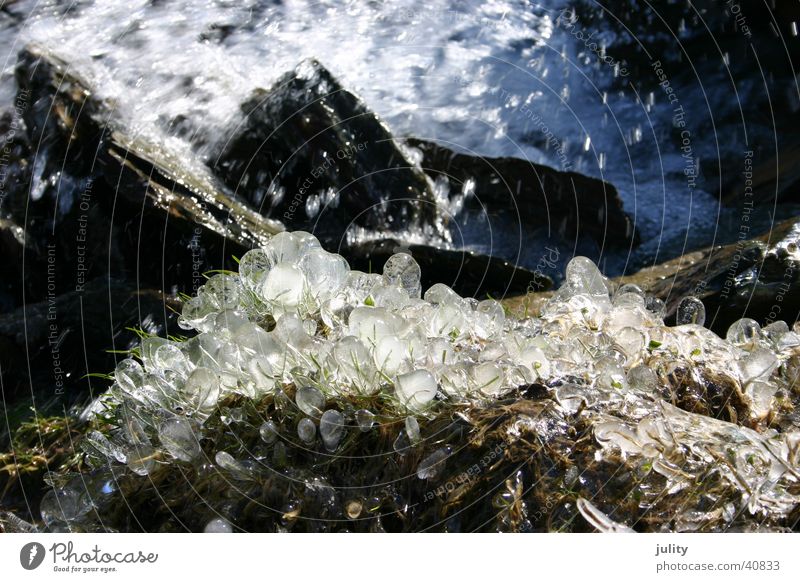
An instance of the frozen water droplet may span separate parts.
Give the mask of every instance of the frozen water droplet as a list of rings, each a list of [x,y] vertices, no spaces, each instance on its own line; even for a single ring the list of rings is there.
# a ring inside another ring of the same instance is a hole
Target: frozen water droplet
[[[305,278],[301,270],[292,264],[280,263],[271,270],[266,277],[260,293],[262,299],[270,303],[283,308],[292,308],[297,306],[302,299],[306,284]]]
[[[423,408],[434,399],[437,391],[437,384],[435,379],[429,371],[425,370],[416,370],[399,376],[398,376],[395,382],[395,389],[397,397],[408,406],[409,409],[418,410]]]
[[[204,367],[199,367],[191,373],[183,387],[182,391],[191,407],[199,411],[205,412],[209,411],[215,407],[220,395],[220,385],[219,378],[216,373],[209,369]]]
[[[473,388],[486,395],[497,395],[502,392],[504,385],[504,374],[502,369],[498,364],[491,362],[487,362],[472,367],[470,374],[471,381]]]
[[[239,265],[239,275],[242,286],[251,293],[258,293],[262,287],[265,279],[270,270],[275,266],[275,261],[264,249],[259,248],[248,251],[244,254],[240,260]]]
[[[307,418],[302,418],[298,424],[297,429],[298,436],[302,442],[309,444],[314,441],[316,434],[316,427],[313,422]]]
[[[338,445],[344,432],[344,417],[338,410],[327,410],[321,417],[319,430],[325,446],[329,451],[334,451]]]
[[[409,439],[405,430],[401,430],[398,435],[393,444],[393,448],[395,452],[403,456],[409,452],[411,445]]]
[[[646,392],[655,394],[658,389],[658,378],[655,372],[646,365],[639,365],[630,369],[627,375],[629,384],[634,388]]]
[[[437,283],[433,285],[425,292],[424,300],[434,305],[438,305],[447,302],[457,302],[461,300],[457,293],[448,286],[441,283]]]
[[[421,270],[418,264],[409,253],[396,253],[389,258],[385,264],[383,270],[383,276],[386,282],[391,285],[398,285],[404,289],[411,298],[419,298],[421,294],[421,287],[420,283],[421,275]]]
[[[152,446],[144,444],[139,444],[131,446],[127,453],[127,463],[129,468],[135,473],[139,475],[148,475],[156,466],[155,455],[156,457],[156,451]]]
[[[127,459],[126,455],[122,448],[116,444],[111,442],[107,437],[98,431],[91,431],[86,438],[86,445],[100,453],[109,460],[113,459],[121,463],[125,463]]]
[[[750,401],[751,405],[751,413],[757,419],[763,419],[769,414],[772,408],[773,399],[779,387],[773,383],[756,380],[747,384],[745,388],[745,393]]]
[[[204,533],[232,533],[233,529],[231,523],[226,520],[222,518],[214,518],[209,521],[205,526]]]
[[[297,392],[295,399],[298,408],[305,414],[318,419],[325,407],[326,399],[321,391],[313,387],[301,387]]]
[[[756,380],[761,380],[766,381],[779,364],[778,360],[771,350],[763,348],[758,348],[738,362],[743,384]]]
[[[375,362],[379,370],[388,376],[392,376],[398,372],[406,359],[406,348],[404,342],[394,336],[388,336],[380,339],[374,349],[374,356]]]
[[[693,296],[687,296],[681,300],[677,307],[676,318],[677,325],[695,324],[693,325],[703,326],[705,319],[705,308],[702,302],[697,298]]]
[[[304,274],[308,283],[311,293],[321,301],[326,300],[336,294],[346,283],[349,269],[346,260],[341,255],[329,253],[321,248],[311,250],[300,259],[298,266]]]
[[[616,343],[624,352],[628,360],[632,360],[640,356],[645,347],[645,337],[643,333],[632,327],[624,327],[615,334],[614,338]]]
[[[308,240],[306,236],[296,237],[294,233],[286,232],[280,232],[269,239],[263,248],[267,255],[274,264],[284,263],[293,264],[300,258],[301,252],[301,243],[307,249]]]
[[[278,436],[277,431],[278,431],[277,427],[273,421],[266,421],[260,426],[259,433],[261,438],[263,442],[269,445],[274,444],[277,440]]]
[[[338,341],[333,350],[331,359],[337,368],[341,382],[354,386],[359,391],[367,394],[376,392],[380,387],[376,378],[378,374],[372,356],[367,348],[358,338],[351,336],[345,336]]]
[[[733,323],[728,329],[726,336],[726,340],[736,345],[745,345],[758,340],[761,334],[761,330],[760,326],[755,320],[748,318],[743,318]]]
[[[253,476],[251,468],[240,462],[231,455],[225,451],[218,451],[215,456],[215,461],[218,466],[229,473],[236,479],[245,480],[251,480]]]
[[[206,284],[201,287],[199,293],[208,304],[218,311],[225,310],[232,310],[237,308],[239,304],[240,294],[240,281],[238,277],[224,274],[218,274],[211,277]]]
[[[657,297],[653,296],[648,296],[645,300],[645,306],[648,312],[650,312],[653,316],[663,320],[666,310],[666,306],[663,300]]]
[[[417,470],[417,477],[422,480],[431,480],[436,478],[441,473],[444,468],[445,462],[449,455],[449,450],[446,448],[442,448],[435,451],[423,459],[419,464]]]
[[[409,416],[405,418],[405,430],[409,440],[413,444],[417,444],[420,440],[421,437],[420,432],[420,428],[419,424],[417,420],[414,416]]]
[[[484,300],[478,304],[475,315],[474,328],[477,335],[483,339],[489,338],[502,331],[505,320],[505,313],[501,304],[494,300]]]
[[[161,443],[168,452],[176,458],[185,461],[191,461],[201,455],[201,449],[198,441],[190,421],[184,418],[175,417],[164,421],[159,428],[159,436]]]
[[[92,508],[81,497],[78,492],[71,488],[63,488],[61,489],[53,489],[46,492],[40,503],[40,512],[42,520],[47,526],[55,522],[70,522],[76,520]]]
[[[370,410],[362,409],[357,411],[355,415],[356,421],[359,427],[362,432],[367,432],[372,429],[375,422],[375,416]]]
[[[385,337],[394,338],[403,324],[397,316],[383,308],[377,307],[356,307],[350,314],[348,325],[349,333],[363,341],[366,345],[373,346]]]
[[[533,379],[540,378],[549,378],[551,374],[551,366],[546,356],[542,350],[535,346],[531,346],[522,350],[519,356],[519,361],[531,371]]]
[[[608,298],[608,290],[603,277],[595,263],[586,257],[576,256],[567,264],[566,271],[566,279],[573,292],[577,294],[584,294],[601,298]]]

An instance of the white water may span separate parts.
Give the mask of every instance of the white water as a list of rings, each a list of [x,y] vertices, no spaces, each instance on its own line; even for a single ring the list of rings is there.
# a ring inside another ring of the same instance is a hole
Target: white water
[[[518,0],[467,2],[441,0],[368,2],[230,0],[188,1],[111,0],[66,2],[22,0],[7,9],[21,18],[15,23],[6,15],[1,16],[0,57],[5,59],[1,96],[6,103],[14,92],[10,80],[17,51],[28,42],[39,42],[72,64],[105,97],[113,98],[130,128],[187,155],[208,156],[211,144],[227,137],[240,121],[239,103],[256,87],[265,87],[306,57],[317,57],[348,88],[360,94],[397,134],[441,140],[477,154],[516,156],[608,179],[617,186],[645,242],[634,258],[617,256],[609,266],[600,256],[601,267],[616,272],[629,262],[654,261],[661,246],[670,248],[658,258],[710,243],[720,210],[714,198],[700,190],[687,190],[680,150],[664,140],[670,131],[672,110],[658,91],[639,97],[614,68],[589,51],[555,20],[567,1],[551,0],[540,4]],[[490,251],[534,266],[541,252],[524,241],[499,238],[497,224],[485,216],[461,221],[456,238],[468,246]],[[693,148],[702,169],[705,155],[715,156],[714,141],[697,136]],[[687,106],[700,99],[700,87],[683,86],[681,98]],[[614,45],[614,34],[597,28],[595,37],[601,47]],[[223,41],[213,40],[214,30],[227,27],[231,32]],[[565,249],[564,260],[576,252]]]

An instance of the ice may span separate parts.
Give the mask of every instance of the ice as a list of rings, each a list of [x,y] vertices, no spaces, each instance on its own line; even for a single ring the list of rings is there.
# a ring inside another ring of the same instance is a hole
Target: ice
[[[303,254],[314,247],[313,243],[309,243],[309,237],[308,233],[299,233],[281,232],[270,238],[263,248],[267,258],[273,265],[282,264],[295,264]]]
[[[230,276],[225,274],[216,274],[209,279],[207,283],[200,288],[199,294],[209,305],[213,306],[216,311],[237,308],[240,302],[240,282],[239,277]]]
[[[196,411],[205,412],[210,410],[215,407],[220,395],[220,384],[218,375],[208,368],[204,367],[199,367],[192,372],[183,387],[183,394],[191,405]]]
[[[486,339],[491,337],[502,331],[505,320],[505,313],[501,304],[494,300],[489,299],[483,301],[478,304],[474,315],[475,319],[475,327],[476,333],[481,339]]]
[[[112,442],[103,434],[98,431],[92,431],[87,436],[84,447],[90,447],[109,459],[113,459],[124,464],[127,460],[126,452],[118,445]]]
[[[340,452],[348,423],[355,427],[347,439],[372,438],[395,426],[394,451],[417,462],[417,477],[434,481],[449,452],[433,441],[442,435],[420,435],[420,420],[444,412],[477,410],[532,384],[556,403],[551,412],[565,418],[578,415],[597,441],[597,458],[645,464],[664,480],[666,490],[676,494],[714,469],[732,488],[746,482],[748,490],[761,492],[748,498],[746,511],[784,511],[795,497],[786,487],[798,461],[787,452],[798,446],[789,430],[794,387],[800,379],[800,329],[778,321],[762,328],[751,318],[734,323],[724,338],[703,327],[705,309],[697,297],[685,297],[679,304],[674,328],[664,324],[664,304],[632,285],[621,286],[610,298],[610,285],[591,261],[579,256],[568,263],[566,283],[542,305],[540,315],[521,318],[507,313],[495,299],[462,298],[445,284],[433,284],[420,299],[418,264],[406,252],[391,256],[382,275],[353,272],[338,255],[329,254],[309,233],[284,233],[242,257],[239,274],[214,275],[184,307],[180,325],[198,334],[185,341],[152,337],[142,340],[137,358],[127,358],[115,368],[112,388],[87,409],[104,428],[88,434],[83,444],[88,466],[154,478],[160,468],[181,461],[201,466],[205,450],[229,478],[254,481],[264,463],[287,469],[296,457],[286,446],[314,449],[317,433],[330,457]],[[710,392],[728,389],[738,424],[723,422],[668,406],[696,390]],[[260,440],[254,451],[221,442],[219,426],[230,432],[256,426]],[[51,495],[43,501],[43,514],[58,522]],[[82,519],[82,514],[66,505],[70,519]]]
[[[566,284],[564,288],[575,294],[583,294],[600,299],[607,299],[609,294],[604,278],[595,264],[589,258],[577,256],[570,260],[566,268]]]
[[[157,452],[155,448],[147,444],[135,444],[126,452],[127,463],[128,467],[135,473],[139,475],[148,475],[156,466],[156,458]]]
[[[275,264],[271,258],[263,248],[257,248],[247,251],[241,258],[239,264],[239,275],[241,283],[244,289],[254,294],[258,294],[263,285],[267,275]]]
[[[778,365],[778,361],[774,354],[769,350],[764,348],[758,348],[742,359],[739,363],[740,374],[743,384],[755,380],[766,380]]]
[[[277,309],[289,309],[297,307],[301,302],[306,286],[306,280],[302,271],[296,266],[284,263],[279,263],[267,274],[259,291],[260,298],[272,305]]]
[[[313,443],[316,435],[316,427],[312,420],[308,418],[304,418],[299,421],[297,428],[297,434],[301,441],[307,444]]]
[[[748,318],[743,318],[733,323],[728,329],[726,336],[727,341],[735,345],[744,346],[758,340],[761,335],[761,327],[755,320]],[[788,331],[788,325],[785,330]]]
[[[375,346],[384,338],[388,337],[395,338],[402,329],[402,321],[395,315],[382,307],[356,307],[351,313],[349,319],[349,333],[363,341],[366,345]]]
[[[415,416],[411,416],[406,417],[404,422],[406,435],[408,439],[411,444],[416,444],[420,441],[421,433],[419,423]]]
[[[338,373],[337,379],[344,387],[352,387],[355,391],[368,394],[376,392],[380,387],[376,382],[378,376],[378,372],[369,349],[358,338],[351,336],[345,336],[339,340],[333,348],[331,360]]]
[[[395,286],[399,285],[402,289],[406,291],[411,298],[419,298],[421,295],[421,287],[420,282],[421,274],[421,270],[418,264],[410,254],[402,252],[392,255],[386,262],[383,269],[383,277],[388,285]]]
[[[425,293],[424,297],[425,301],[434,305],[439,305],[439,304],[451,301],[458,301],[460,298],[457,293],[448,286],[441,283],[436,283],[429,288]]]
[[[319,390],[313,387],[301,387],[297,392],[295,399],[298,408],[305,414],[312,417],[317,418],[321,416],[325,406],[326,399],[323,393]]]
[[[676,315],[676,323],[679,325],[692,324],[702,326],[705,321],[705,308],[702,302],[697,297],[689,296],[682,299],[678,305]]]
[[[356,412],[356,421],[359,427],[362,432],[367,432],[371,430],[375,423],[375,415],[370,411],[365,409],[361,409]]]
[[[176,458],[185,461],[191,461],[201,455],[201,449],[193,428],[191,422],[183,418],[176,417],[164,421],[159,428],[159,436],[162,446],[172,455]]]
[[[498,395],[502,392],[504,387],[504,372],[500,365],[492,362],[487,362],[472,367],[470,377],[473,389],[485,395]]]
[[[305,276],[311,295],[320,303],[334,296],[346,283],[349,268],[345,259],[339,255],[329,253],[320,248],[316,248],[309,251],[300,259],[298,266]]]
[[[239,461],[226,451],[218,451],[214,458],[217,465],[235,479],[247,481],[252,479],[252,474],[248,467]]]
[[[435,451],[420,461],[420,462],[417,468],[417,477],[422,480],[433,480],[443,470],[445,462],[449,455],[449,450],[446,448],[442,448]]]
[[[321,437],[325,446],[329,451],[333,451],[337,448],[344,433],[344,417],[338,410],[327,410],[321,417],[319,429]]]
[[[276,425],[273,421],[266,421],[260,426],[259,430],[259,434],[263,442],[269,445],[273,444],[277,441],[278,437],[278,429]]]
[[[751,405],[751,413],[757,419],[763,419],[768,415],[773,405],[773,399],[778,389],[776,385],[763,381],[755,380],[748,383],[745,388],[745,394],[750,399]]]
[[[215,518],[206,523],[204,529],[204,533],[232,533],[233,529],[231,523],[226,520],[222,518]]]
[[[90,510],[90,506],[88,506],[77,492],[71,488],[67,487],[62,489],[51,489],[45,493],[39,505],[41,517],[46,526],[56,522],[63,522],[67,523],[75,520],[85,513]]]
[[[437,382],[431,373],[426,370],[416,370],[399,376],[398,376],[395,382],[395,390],[398,398],[411,410],[418,410],[422,409],[435,398],[437,390]]]

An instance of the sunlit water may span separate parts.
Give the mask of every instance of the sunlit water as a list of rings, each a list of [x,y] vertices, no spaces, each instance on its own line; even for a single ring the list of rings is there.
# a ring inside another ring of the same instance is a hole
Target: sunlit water
[[[0,97],[7,104],[13,95],[13,68],[17,51],[32,40],[46,46],[90,80],[101,96],[114,98],[131,132],[142,132],[184,155],[209,156],[214,144],[228,136],[240,119],[239,103],[256,87],[265,87],[306,57],[316,57],[378,113],[397,135],[435,139],[478,154],[515,156],[604,178],[617,186],[644,242],[630,257],[625,252],[601,256],[600,265],[611,273],[667,258],[686,250],[729,239],[736,226],[703,187],[703,168],[716,160],[719,151],[741,151],[744,145],[728,138],[695,134],[690,158],[700,175],[697,188],[688,188],[680,148],[666,138],[673,129],[673,112],[655,78],[633,79],[620,74],[620,66],[587,49],[557,18],[567,2],[552,0],[539,4],[522,1],[463,2],[442,0],[366,2],[256,1],[154,1],[116,0],[63,2],[26,0],[11,4],[1,17],[0,56],[4,65]],[[703,84],[678,76],[672,81],[686,110],[725,117],[738,108],[722,71],[704,79]],[[542,251],[492,233],[489,249],[486,219],[462,216],[457,239],[468,247],[488,251],[534,266]],[[594,24],[590,29],[601,48],[614,45],[616,36]]]

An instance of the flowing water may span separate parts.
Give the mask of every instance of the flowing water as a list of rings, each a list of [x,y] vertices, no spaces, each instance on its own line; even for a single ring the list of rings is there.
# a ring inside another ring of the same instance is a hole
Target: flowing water
[[[460,150],[486,156],[514,156],[602,178],[616,185],[644,243],[632,253],[616,251],[599,257],[601,267],[610,274],[666,259],[697,247],[736,239],[739,212],[721,207],[715,193],[722,181],[719,160],[739,160],[755,142],[769,145],[775,138],[776,120],[761,110],[766,99],[790,110],[800,106],[792,77],[755,66],[742,37],[743,58],[729,53],[704,28],[710,23],[729,33],[736,24],[721,2],[716,14],[694,13],[681,2],[667,2],[658,9],[687,11],[671,39],[655,7],[633,1],[634,10],[612,12],[583,2],[506,0],[487,2],[427,1],[340,2],[237,0],[204,2],[143,0],[63,1],[22,0],[5,5],[0,16],[0,56],[3,66],[0,99],[10,105],[14,95],[13,71],[17,50],[34,41],[56,53],[92,83],[101,97],[112,99],[129,128],[184,156],[207,157],[241,122],[240,104],[254,88],[267,86],[306,57],[316,57],[384,119],[395,135],[434,139]],[[487,216],[464,216],[454,224],[460,244],[535,266],[542,252],[530,245],[492,233]],[[708,47],[706,58],[691,60],[684,45],[699,39]],[[758,216],[764,231],[777,216],[770,207]],[[653,62],[662,60],[672,94],[665,87]],[[681,132],[675,106],[682,106],[688,135]]]

